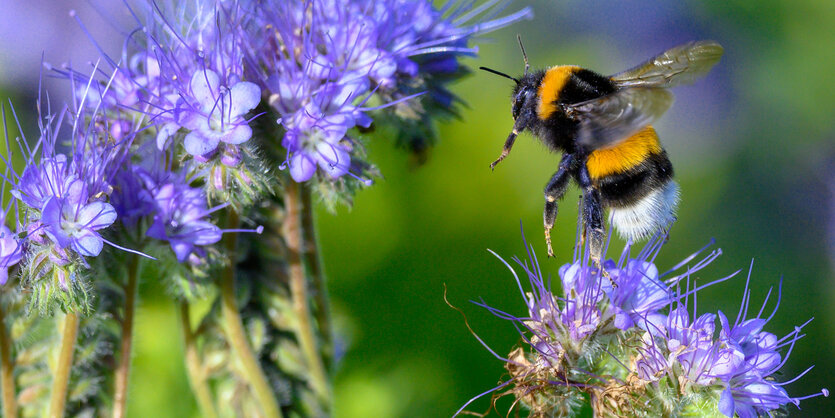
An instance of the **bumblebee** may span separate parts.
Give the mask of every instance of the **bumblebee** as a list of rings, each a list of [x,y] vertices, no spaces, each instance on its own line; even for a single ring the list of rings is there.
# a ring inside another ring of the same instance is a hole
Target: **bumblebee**
[[[516,81],[512,94],[512,114],[514,124],[499,157],[490,165],[491,169],[508,156],[518,134],[526,130],[537,136],[551,151],[563,153],[557,170],[545,187],[544,226],[548,255],[553,256],[550,236],[558,211],[558,202],[563,196],[572,178],[582,190],[581,214],[583,225],[582,238],[589,240],[590,258],[599,266],[604,244],[603,213],[606,208],[611,212],[611,223],[624,239],[639,240],[669,226],[676,219],[674,214],[679,198],[678,186],[673,180],[673,167],[652,125],[670,106],[674,98],[667,88],[691,82],[707,73],[721,58],[724,49],[714,41],[696,41],[670,49],[631,69],[609,76],[573,65],[564,65],[531,72],[526,53],[519,37],[526,70],[519,79],[486,67],[481,69]]]

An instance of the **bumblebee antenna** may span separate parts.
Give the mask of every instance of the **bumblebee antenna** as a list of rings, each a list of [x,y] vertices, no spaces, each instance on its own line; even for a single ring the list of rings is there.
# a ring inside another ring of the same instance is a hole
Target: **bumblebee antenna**
[[[517,34],[517,39],[520,46],[520,48],[522,52],[525,65],[525,74],[528,74],[530,66],[529,65],[528,60],[525,49],[522,42],[520,34]]]
[[[483,67],[479,67],[479,69],[484,70],[491,73],[504,77],[508,78],[514,81],[518,84],[519,80],[507,74],[485,67],[481,66]]]

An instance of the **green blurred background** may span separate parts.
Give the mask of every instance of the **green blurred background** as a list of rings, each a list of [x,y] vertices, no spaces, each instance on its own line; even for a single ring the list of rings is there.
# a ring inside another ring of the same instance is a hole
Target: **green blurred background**
[[[782,336],[814,316],[784,369],[784,381],[815,365],[807,376],[786,388],[793,397],[809,394],[831,386],[835,365],[835,326],[833,264],[835,253],[835,134],[833,98],[835,94],[835,1],[611,1],[533,1],[535,19],[492,34],[479,42],[480,56],[465,62],[473,68],[482,65],[515,74],[524,68],[514,35],[521,34],[533,67],[574,63],[606,74],[623,70],[667,48],[696,39],[717,39],[725,48],[725,56],[711,74],[694,85],[675,88],[676,103],[656,127],[674,165],[683,200],[670,241],[656,261],[662,272],[714,238],[725,254],[698,275],[703,282],[755,264],[751,278],[752,310],[758,308],[769,288],[784,280],[781,308],[767,329]],[[459,120],[440,125],[441,140],[421,167],[380,132],[368,138],[369,159],[378,164],[385,178],[357,195],[353,209],[341,208],[336,215],[318,210],[319,237],[344,356],[336,378],[336,417],[403,417],[448,416],[473,396],[496,385],[505,373],[502,365],[469,334],[460,315],[443,303],[444,285],[450,301],[465,312],[473,329],[498,353],[507,354],[520,340],[514,327],[468,302],[478,300],[519,315],[525,309],[509,271],[485,249],[491,249],[506,258],[523,253],[519,223],[540,257],[543,271],[555,277],[559,266],[569,260],[574,239],[578,190],[570,189],[563,202],[554,235],[556,259],[545,259],[541,224],[542,188],[560,160],[527,134],[521,135],[511,155],[492,174],[487,165],[498,155],[510,127],[510,81],[479,71],[453,88],[469,104]],[[0,24],[0,82],[19,110],[31,110],[41,50],[49,62],[63,62],[69,53],[90,61],[96,57],[65,12],[76,7],[86,23],[100,18],[82,1],[0,1],[4,15]],[[182,365],[182,351],[175,310],[154,283],[144,283],[137,321],[137,346],[131,384],[131,416],[165,417],[198,416]],[[699,292],[699,310],[737,313],[745,281],[745,275]],[[830,399],[816,398],[789,409],[793,416],[823,416],[833,409]],[[470,410],[486,411],[489,399],[477,401]],[[105,45],[118,52],[120,39]],[[119,11],[118,5],[104,7],[108,13]],[[57,23],[44,26],[43,15]]]

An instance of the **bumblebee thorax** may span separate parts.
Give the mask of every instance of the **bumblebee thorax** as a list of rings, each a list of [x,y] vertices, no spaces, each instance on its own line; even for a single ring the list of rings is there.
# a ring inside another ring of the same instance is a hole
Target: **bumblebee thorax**
[[[569,81],[572,75],[582,68],[571,65],[564,65],[562,66],[555,66],[550,68],[546,71],[538,88],[538,98],[537,115],[541,120],[545,120],[558,109],[557,103],[559,99],[560,93]]]

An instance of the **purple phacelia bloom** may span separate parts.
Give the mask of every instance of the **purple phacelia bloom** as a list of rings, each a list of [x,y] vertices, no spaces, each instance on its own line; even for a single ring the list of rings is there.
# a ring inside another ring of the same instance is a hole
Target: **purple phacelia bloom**
[[[656,381],[668,373],[689,384],[711,388],[717,401],[717,410],[730,417],[737,415],[742,418],[750,418],[766,415],[790,403],[798,405],[801,400],[820,395],[829,396],[825,388],[819,393],[803,397],[790,397],[782,386],[798,379],[810,369],[795,378],[783,383],[777,382],[774,376],[788,359],[788,353],[784,359],[779,351],[787,347],[789,354],[794,344],[803,336],[800,332],[805,323],[779,340],[776,335],[762,330],[776,312],[779,300],[769,318],[760,318],[769,298],[765,300],[758,316],[752,319],[744,319],[750,300],[750,292],[746,284],[743,301],[736,323],[730,324],[723,312],[702,314],[691,323],[686,301],[679,299],[673,303],[663,331],[644,335],[643,346],[639,347],[638,374],[643,380]],[[722,327],[717,337],[715,330],[717,317]]]
[[[108,202],[114,176],[126,159],[136,132],[131,129],[122,132],[119,138],[110,135],[110,125],[100,106],[91,104],[96,98],[107,97],[107,90],[95,92],[95,79],[88,79],[84,87],[72,88],[78,95],[73,98],[72,113],[66,108],[56,114],[41,115],[42,107],[39,101],[39,141],[32,149],[23,141],[19,148],[27,164],[19,176],[11,169],[12,194],[24,207],[21,229],[26,231],[25,240],[38,245],[37,251],[45,250],[44,254],[32,256],[40,259],[47,257],[59,266],[74,260],[73,253],[83,257],[94,257],[99,255],[105,243],[121,248],[116,244],[108,242],[100,234],[116,220],[117,212]],[[58,141],[59,133],[64,124],[70,126],[69,141]]]
[[[771,290],[765,300],[756,318],[746,318],[750,301],[750,292],[747,281],[737,320],[732,325],[721,310],[718,315],[722,327],[718,341],[734,350],[739,360],[735,368],[724,375],[718,376],[725,386],[720,398],[719,409],[725,415],[731,417],[736,414],[741,418],[752,418],[765,415],[790,403],[799,406],[801,400],[821,395],[828,396],[828,390],[824,389],[818,393],[801,397],[790,397],[783,386],[799,379],[809,371],[811,366],[799,375],[785,382],[778,382],[775,377],[786,362],[796,342],[805,336],[800,332],[811,320],[799,326],[782,338],[762,329],[775,315],[779,306],[782,289],[778,289],[778,299],[772,312],[767,319],[761,317],[769,298]],[[785,358],[780,354],[783,349],[787,350]]]
[[[658,312],[672,301],[672,294],[668,285],[660,281],[657,267],[651,262],[633,259],[626,262],[622,269],[616,268],[615,262],[609,261],[603,266],[618,286],[614,288],[607,286],[607,294],[611,302],[615,315],[614,325],[618,328],[624,330],[636,326],[652,329],[664,321],[664,315]]]
[[[130,12],[136,18],[137,30],[131,31],[119,62],[107,56],[102,57],[114,68],[115,74],[110,80],[99,82],[98,92],[107,84],[107,91],[90,100],[97,105],[99,101],[104,104],[112,118],[127,120],[139,119],[156,127],[156,145],[162,150],[172,143],[171,138],[182,139],[187,153],[205,162],[221,143],[231,146],[242,144],[251,138],[252,131],[245,115],[260,102],[260,88],[255,84],[243,80],[242,53],[243,41],[239,32],[243,30],[238,1],[225,2],[217,1],[151,3]],[[73,70],[59,71],[71,79],[88,78]]]
[[[324,115],[315,105],[309,104],[303,111],[296,114],[293,118],[292,127],[285,135],[283,142],[288,149],[299,147],[295,153],[290,157],[289,168],[293,179],[298,182],[309,180],[315,172],[317,165],[322,168],[324,172],[334,178],[340,177],[348,172],[351,163],[349,152],[349,148],[341,143],[344,136],[348,129],[353,127],[353,119],[343,114]]]
[[[193,188],[184,183],[175,181],[162,184],[153,191],[154,198],[157,206],[152,225],[147,232],[147,236],[169,242],[179,262],[186,261],[194,252],[198,256],[202,256],[203,252],[198,246],[212,245],[221,239],[223,231],[208,220],[207,216],[213,211],[220,208],[207,209],[205,193],[201,190]]]
[[[121,222],[126,226],[131,227],[135,226],[138,220],[144,217],[151,215],[156,209],[156,203],[146,183],[151,183],[149,176],[141,167],[133,164],[126,164],[122,168],[116,175],[113,181],[113,192],[111,195],[110,202],[115,209]]]
[[[591,265],[585,248],[576,247],[573,262],[560,267],[561,294],[552,293],[549,279],[544,276],[531,249],[527,260],[514,259],[528,277],[531,290],[527,293],[510,265],[501,260],[513,273],[526,305],[525,315],[516,316],[480,303],[475,303],[501,318],[512,321],[520,331],[523,343],[504,358],[478,340],[504,363],[511,379],[467,402],[464,407],[479,397],[504,388],[536,416],[561,416],[577,413],[584,397],[589,397],[596,415],[605,416],[713,415],[722,414],[744,418],[769,415],[791,403],[798,405],[802,399],[828,394],[827,389],[805,397],[790,397],[783,386],[801,378],[809,369],[794,378],[781,382],[776,379],[806,323],[782,338],[763,330],[778,308],[767,318],[763,316],[771,291],[754,319],[747,316],[750,294],[747,284],[739,314],[735,322],[730,322],[722,312],[697,315],[695,311],[697,294],[702,289],[730,279],[734,274],[691,288],[693,273],[701,270],[722,253],[719,249],[700,257],[706,247],[687,258],[667,272],[659,275],[654,261],[666,237],[658,234],[635,257],[630,254],[631,244],[627,244],[618,262],[607,260],[602,265],[603,272]]]
[[[19,263],[23,255],[23,247],[14,233],[4,224],[0,224],[0,285],[5,284],[8,279],[8,269],[18,263]]]
[[[279,122],[286,132],[280,144],[286,149],[286,159],[282,167],[288,167],[292,178],[298,182],[309,181],[319,169],[331,180],[348,174],[357,177],[357,164],[353,163],[357,142],[352,130],[356,127],[369,127],[372,121],[367,111],[398,104],[428,91],[432,97],[448,95],[440,86],[426,81],[436,76],[448,76],[459,70],[457,56],[476,52],[465,46],[473,35],[496,29],[530,15],[528,8],[506,17],[469,24],[479,16],[493,16],[504,7],[505,2],[478,7],[453,1],[437,11],[429,1],[405,1],[377,0],[369,2],[350,0],[314,0],[307,2],[266,1],[255,5],[253,24],[259,31],[249,36],[245,60],[251,81],[259,83],[269,98],[269,103],[280,115]],[[383,104],[369,108],[364,104],[375,94]],[[431,65],[435,58],[445,65]]]
[[[117,218],[116,211],[110,204],[98,201],[94,201],[86,204],[71,198],[65,198],[54,196],[47,201],[42,210],[41,219],[45,232],[60,249],[72,248],[78,255],[97,257],[102,250],[104,241],[97,231],[110,226]]]
[[[31,164],[26,166],[15,188],[11,193],[23,203],[36,210],[42,210],[47,201],[53,197],[67,198],[77,203],[85,189],[84,182],[78,176],[69,172],[69,164],[65,155],[59,154],[52,157],[43,158],[40,164]]]
[[[234,145],[242,144],[251,138],[252,132],[245,115],[259,103],[261,96],[260,88],[252,82],[238,82],[228,88],[221,85],[219,77],[213,70],[197,70],[191,77],[189,89],[194,102],[184,113],[182,125],[192,130],[184,138],[185,150],[193,156],[201,156],[213,152],[221,142]],[[157,143],[161,150],[164,144]]]

